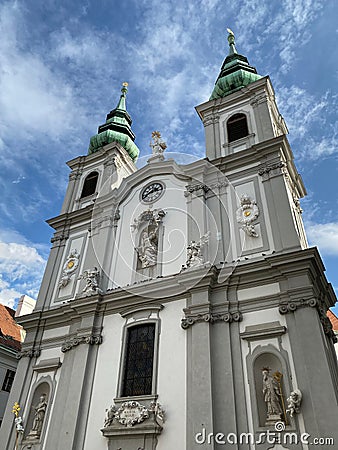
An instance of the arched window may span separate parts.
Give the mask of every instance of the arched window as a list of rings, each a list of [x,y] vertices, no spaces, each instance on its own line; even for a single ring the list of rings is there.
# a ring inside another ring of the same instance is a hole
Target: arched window
[[[248,135],[248,129],[247,120],[245,114],[239,113],[230,117],[227,123],[228,143],[232,142],[242,138]]]
[[[123,397],[128,396],[149,395],[152,394],[153,371],[154,357],[155,331],[155,323],[148,323],[131,327],[127,329],[127,336],[125,352],[122,386],[122,390],[121,394]]]
[[[82,190],[81,197],[82,198],[89,196],[95,193],[99,173],[95,171],[89,174],[85,179]]]

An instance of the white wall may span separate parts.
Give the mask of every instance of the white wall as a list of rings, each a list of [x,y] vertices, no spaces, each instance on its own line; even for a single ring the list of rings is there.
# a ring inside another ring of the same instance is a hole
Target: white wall
[[[133,271],[136,265],[136,254],[135,247],[139,245],[136,239],[137,231],[132,230],[131,225],[143,212],[149,209],[149,205],[140,202],[140,193],[144,186],[148,184],[152,181],[163,181],[166,187],[164,194],[160,199],[151,205],[151,210],[162,209],[167,213],[163,220],[163,247],[162,276],[165,276],[177,273],[181,270],[181,266],[186,262],[186,248],[187,224],[186,201],[184,194],[186,182],[179,181],[173,176],[168,175],[160,178],[158,176],[148,179],[138,186],[133,189],[128,197],[120,206],[120,214],[121,218],[118,224],[116,239],[116,250],[114,254],[110,274],[109,288],[117,286],[125,286],[133,281]]]

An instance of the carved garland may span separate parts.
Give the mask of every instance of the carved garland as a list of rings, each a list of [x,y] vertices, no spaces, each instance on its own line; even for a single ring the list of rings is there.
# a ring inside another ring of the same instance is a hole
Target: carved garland
[[[40,356],[41,352],[42,351],[38,348],[32,348],[28,350],[23,350],[17,353],[16,356],[17,359],[21,359],[23,357],[29,357],[31,358]]]
[[[136,401],[127,401],[129,402],[124,402],[114,415],[115,419],[121,424],[127,427],[131,427],[136,424],[140,423],[149,418],[149,413],[147,408]]]
[[[211,313],[191,315],[190,314],[181,320],[181,326],[183,329],[187,329],[196,323],[201,322],[207,322],[211,323],[220,322],[230,323],[234,321],[235,322],[239,322],[243,320],[242,314],[239,310],[234,312],[222,313]]]
[[[67,341],[62,345],[61,350],[64,353],[81,344],[98,345],[102,344],[102,335],[88,335],[90,336],[76,337]]]
[[[210,185],[199,183],[186,185],[186,190],[184,193],[185,197],[187,197],[195,193],[198,195],[204,194],[210,191],[210,189],[213,193],[215,189],[219,189],[227,186],[228,182],[226,181],[222,181],[224,182],[218,182]]]
[[[320,321],[323,327],[324,333],[330,338],[331,338],[334,343],[338,342],[338,340],[333,330],[332,325],[329,319],[326,315],[326,311],[323,307],[319,306],[319,303],[317,299],[312,298],[307,300],[303,299],[298,300],[294,301],[282,302],[279,306],[279,310],[280,314],[285,314],[296,311],[300,307],[304,307],[308,306],[317,309],[319,316]]]
[[[81,178],[82,172],[83,172],[82,169],[77,169],[73,171],[69,174],[69,181],[73,181],[78,179]]]
[[[269,175],[271,171],[277,171],[278,173],[282,173],[282,169],[287,165],[283,161],[279,161],[279,162],[268,164],[259,167],[258,173],[260,176]]]

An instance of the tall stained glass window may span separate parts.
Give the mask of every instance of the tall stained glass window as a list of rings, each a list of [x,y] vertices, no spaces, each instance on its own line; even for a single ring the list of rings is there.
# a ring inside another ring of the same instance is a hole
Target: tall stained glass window
[[[129,396],[148,395],[152,393],[152,379],[153,373],[154,351],[155,325],[154,322],[149,324],[143,324],[132,327],[127,330],[127,337],[125,354],[123,378],[121,396]]]

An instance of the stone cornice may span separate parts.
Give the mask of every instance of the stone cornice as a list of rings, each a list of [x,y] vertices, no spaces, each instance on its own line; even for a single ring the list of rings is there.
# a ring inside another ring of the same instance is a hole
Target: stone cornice
[[[88,317],[97,317],[109,314],[126,314],[136,308],[147,309],[157,305],[181,299],[189,299],[192,293],[200,291],[206,294],[205,299],[209,299],[209,293],[218,290],[224,292],[224,298],[228,300],[229,306],[222,307],[217,304],[210,305],[210,309],[192,309],[187,313],[195,315],[213,313],[223,315],[229,312],[234,313],[239,309],[244,314],[249,311],[276,308],[289,302],[298,304],[301,300],[314,298],[319,299],[321,305],[326,309],[334,304],[335,296],[332,287],[322,274],[323,266],[318,251],[314,248],[276,255],[276,254],[263,257],[254,261],[243,261],[232,267],[229,276],[222,282],[218,283],[218,278],[223,272],[215,267],[203,267],[191,270],[187,270],[175,275],[151,280],[111,290],[105,294],[78,298],[67,303],[42,311],[36,311],[29,315],[20,317],[19,321],[28,332],[34,329],[52,329],[59,326],[69,326],[78,323],[80,329],[82,319]],[[263,286],[270,283],[279,283],[281,292],[270,295],[263,295],[238,301],[236,295],[239,285],[243,289]],[[295,277],[302,277],[302,285],[296,287],[289,285],[288,280]],[[29,333],[27,337],[27,345],[33,345],[34,336]],[[56,342],[60,342],[65,336],[51,339]],[[307,284],[304,275],[309,279]]]
[[[240,335],[241,338],[246,340],[251,341],[251,340],[256,341],[260,339],[264,339],[281,336],[281,335],[286,333],[286,327],[281,325],[279,322],[270,322],[272,323],[267,323],[256,325],[246,327],[244,332],[241,332]]]
[[[84,208],[73,211],[68,213],[60,214],[60,215],[50,219],[46,221],[50,226],[56,230],[60,230],[66,226],[70,227],[70,225],[87,224],[91,222],[94,205],[92,204]]]
[[[268,168],[270,164],[276,164],[279,162],[283,162],[288,175],[292,181],[293,185],[297,187],[297,194],[301,197],[306,196],[306,191],[302,179],[295,166],[292,152],[286,135],[281,135],[254,145],[251,147],[241,151],[225,156],[217,158],[211,161],[218,169],[225,173],[231,178],[231,172],[241,172],[251,166],[257,167],[256,173],[262,173],[263,168]]]
[[[205,322],[213,324],[213,323],[218,322],[230,323],[234,321],[234,322],[238,322],[242,321],[242,315],[240,311],[233,312],[217,313],[193,314],[186,313],[185,317],[181,321],[181,326],[183,329],[187,329],[196,323],[201,322]]]
[[[128,154],[124,148],[120,144],[116,142],[112,142],[104,146],[99,150],[91,154],[84,155],[80,156],[68,161],[67,165],[73,170],[79,167],[81,167],[93,165],[97,165],[101,160],[103,161],[113,153],[118,152],[119,156],[123,159],[124,163],[128,165],[132,172],[137,170],[135,164],[131,160]]]
[[[62,364],[59,357],[55,358],[52,358],[43,360],[43,359],[39,361],[39,363],[34,366],[33,365],[33,370],[37,372],[56,371]]]

